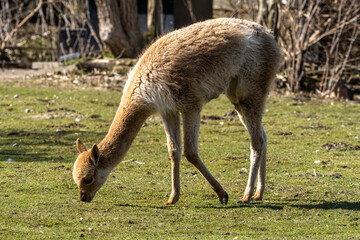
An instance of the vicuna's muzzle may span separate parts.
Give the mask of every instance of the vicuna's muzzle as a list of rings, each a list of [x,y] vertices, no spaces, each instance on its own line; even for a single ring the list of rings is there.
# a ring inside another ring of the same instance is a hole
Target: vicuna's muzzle
[[[80,190],[79,195],[79,200],[85,202],[90,202],[93,198],[93,196],[88,195],[84,192],[81,192]]]

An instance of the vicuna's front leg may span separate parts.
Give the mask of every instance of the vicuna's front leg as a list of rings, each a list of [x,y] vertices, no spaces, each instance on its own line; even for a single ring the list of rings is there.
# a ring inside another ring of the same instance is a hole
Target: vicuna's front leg
[[[180,194],[180,183],[179,170],[182,150],[181,149],[181,138],[180,121],[179,112],[168,112],[162,116],[165,130],[167,138],[167,143],[169,155],[171,159],[171,165],[172,187],[172,191],[169,200],[164,204],[175,204],[179,200]]]
[[[194,165],[202,174],[207,180],[210,184],[212,188],[217,194],[221,203],[226,205],[228,201],[228,194],[224,190],[218,181],[215,179],[202,162],[198,153],[198,138],[200,123],[200,112],[188,112],[182,114],[183,116],[184,143],[184,152],[186,157],[188,161]]]

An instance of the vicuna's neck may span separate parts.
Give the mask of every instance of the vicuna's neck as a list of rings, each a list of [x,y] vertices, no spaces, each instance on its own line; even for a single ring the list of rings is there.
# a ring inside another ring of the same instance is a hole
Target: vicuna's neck
[[[139,131],[141,127],[145,121],[152,113],[151,109],[150,109],[143,104],[130,104],[130,101],[126,101],[121,103],[118,109],[112,124],[107,134],[103,140],[98,145],[100,152],[101,157],[99,163],[99,167],[102,168],[112,169],[121,162]]]

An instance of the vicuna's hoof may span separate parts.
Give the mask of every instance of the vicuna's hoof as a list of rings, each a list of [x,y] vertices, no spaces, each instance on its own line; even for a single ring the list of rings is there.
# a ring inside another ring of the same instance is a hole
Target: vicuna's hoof
[[[242,200],[238,201],[238,204],[249,204],[250,203],[250,199],[248,198],[242,198]]]
[[[220,203],[226,205],[227,205],[229,197],[228,196],[227,192],[224,192],[226,193],[222,196],[219,196]]]
[[[177,196],[171,196],[168,201],[163,204],[167,205],[174,204],[179,200],[179,195]]]
[[[262,196],[261,196],[257,194],[256,194],[250,199],[253,201],[262,201]]]

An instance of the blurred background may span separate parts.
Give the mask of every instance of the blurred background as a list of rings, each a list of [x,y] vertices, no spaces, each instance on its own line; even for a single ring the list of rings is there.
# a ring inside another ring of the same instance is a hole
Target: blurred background
[[[348,100],[357,99],[360,92],[360,43],[359,39],[360,5],[359,0],[103,0],[0,0],[0,44],[1,81],[16,75],[17,69],[49,70],[68,65],[76,66],[74,71],[116,73],[124,76],[134,63],[135,59],[148,44],[158,37],[168,32],[202,20],[221,17],[230,17],[246,19],[257,22],[271,30],[275,38],[282,47],[284,55],[281,71],[277,78],[275,87],[281,91],[296,93],[310,93],[326,98],[338,98]],[[9,68],[12,74],[5,74]]]

